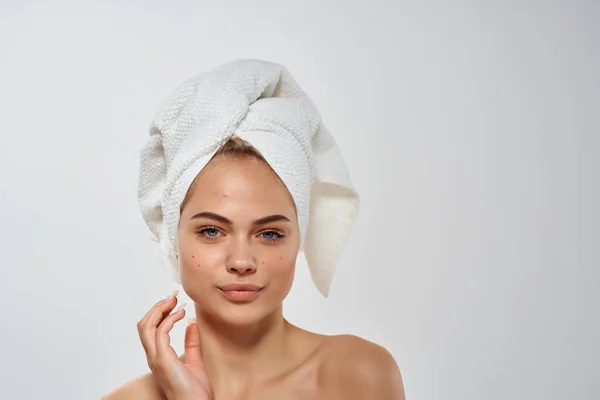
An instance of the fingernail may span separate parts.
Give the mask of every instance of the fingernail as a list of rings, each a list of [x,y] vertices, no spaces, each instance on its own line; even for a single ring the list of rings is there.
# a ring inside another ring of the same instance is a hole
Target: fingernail
[[[196,323],[196,318],[188,318],[188,324]]]
[[[179,290],[175,290],[169,294],[166,298],[165,300],[169,300],[169,299],[178,295],[179,294]]]
[[[180,306],[179,305],[175,311],[175,313],[179,311],[184,308],[187,304],[185,301],[184,304],[183,302]]]

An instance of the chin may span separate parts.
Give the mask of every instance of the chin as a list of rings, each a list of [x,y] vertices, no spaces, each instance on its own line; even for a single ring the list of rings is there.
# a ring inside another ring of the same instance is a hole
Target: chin
[[[283,293],[276,291],[274,292],[267,289],[257,298],[252,301],[244,302],[238,302],[229,300],[215,290],[210,290],[207,288],[199,291],[204,294],[199,296],[194,296],[193,293],[187,292],[191,299],[196,303],[206,316],[222,324],[234,327],[247,327],[261,322],[268,318],[282,313],[281,309],[283,301],[287,292]]]
[[[250,326],[258,323],[271,313],[262,307],[249,304],[240,305],[232,304],[228,306],[222,307],[216,310],[216,316],[224,323],[231,326],[240,327]]]
[[[234,303],[222,298],[218,298],[211,302],[212,308],[210,311],[211,314],[223,323],[230,326],[243,327],[256,324],[273,315],[280,308],[281,302],[273,302],[266,298],[258,299],[254,301],[245,303]]]

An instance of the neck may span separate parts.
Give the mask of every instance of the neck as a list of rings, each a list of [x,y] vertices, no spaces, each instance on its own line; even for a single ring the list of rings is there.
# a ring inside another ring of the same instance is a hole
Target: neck
[[[288,336],[293,327],[283,318],[281,307],[255,324],[247,326],[232,326],[216,319],[199,309],[196,310],[197,322],[200,328],[202,348],[202,354],[206,370],[215,389],[224,388],[230,391],[232,387],[237,387],[241,390],[257,382],[264,381],[280,373],[285,367],[288,354]]]

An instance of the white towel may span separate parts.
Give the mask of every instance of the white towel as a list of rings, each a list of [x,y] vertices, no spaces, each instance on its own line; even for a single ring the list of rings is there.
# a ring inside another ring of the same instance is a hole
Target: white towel
[[[255,146],[288,188],[296,205],[301,239],[300,249],[304,252],[313,281],[320,292],[327,297],[337,262],[358,210],[359,198],[352,186],[345,163],[333,138],[323,124],[319,113],[311,100],[296,83],[285,67],[274,63],[258,60],[237,60],[193,77],[181,84],[159,109],[150,127],[150,137],[141,153],[138,197],[143,216],[148,226],[160,243],[165,266],[174,280],[180,283],[176,238],[180,215],[180,206],[191,183],[216,152],[234,134]]]

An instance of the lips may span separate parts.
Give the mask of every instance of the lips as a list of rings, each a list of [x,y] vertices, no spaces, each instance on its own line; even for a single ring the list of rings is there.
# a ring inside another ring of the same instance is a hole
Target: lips
[[[252,301],[258,297],[264,287],[262,286],[249,283],[231,283],[219,286],[218,287],[219,291],[224,297],[233,302],[248,302]]]
[[[237,283],[232,283],[219,286],[219,290],[220,289],[224,291],[256,291],[260,290],[264,287],[262,286],[249,283],[244,283],[241,282]]]

